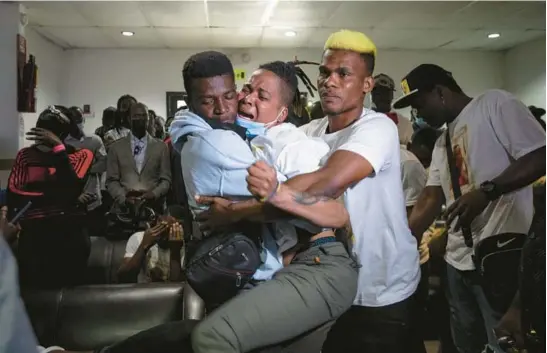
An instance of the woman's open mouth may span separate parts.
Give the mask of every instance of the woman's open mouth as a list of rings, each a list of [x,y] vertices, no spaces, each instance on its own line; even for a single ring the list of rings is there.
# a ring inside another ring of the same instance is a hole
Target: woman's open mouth
[[[251,120],[254,120],[254,116],[252,114],[244,113],[246,112],[239,111],[238,114],[240,117]]]

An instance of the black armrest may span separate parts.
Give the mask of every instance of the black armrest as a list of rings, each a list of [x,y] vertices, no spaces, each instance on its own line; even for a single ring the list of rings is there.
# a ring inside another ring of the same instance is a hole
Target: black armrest
[[[105,285],[84,286],[64,289],[56,292],[51,292],[40,290],[23,292],[23,298],[26,304],[30,319],[37,334],[40,344],[48,346],[57,345],[69,350],[90,350],[110,345],[142,331],[164,323],[182,320],[183,306],[183,283],[153,283],[151,284]]]
[[[183,319],[186,320],[188,319],[193,320],[201,320],[205,315],[205,306],[204,302],[187,282],[184,287],[183,300]]]

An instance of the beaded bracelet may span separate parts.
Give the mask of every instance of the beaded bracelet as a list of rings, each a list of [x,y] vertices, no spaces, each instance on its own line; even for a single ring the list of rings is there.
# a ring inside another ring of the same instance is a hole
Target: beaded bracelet
[[[261,203],[265,203],[266,202],[275,196],[275,195],[281,188],[281,184],[278,180],[277,183],[276,187],[272,193],[266,197],[264,197],[259,200]]]

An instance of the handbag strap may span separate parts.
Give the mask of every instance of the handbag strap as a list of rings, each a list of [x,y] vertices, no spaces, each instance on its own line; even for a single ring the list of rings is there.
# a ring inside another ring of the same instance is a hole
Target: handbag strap
[[[450,137],[449,129],[447,128],[445,135],[446,150],[451,182],[454,197],[454,201],[455,200],[462,196],[459,181],[460,172],[456,164],[454,159],[452,145]],[[461,227],[464,238],[465,243],[468,247],[473,248],[473,242],[472,233],[469,227],[465,226]]]

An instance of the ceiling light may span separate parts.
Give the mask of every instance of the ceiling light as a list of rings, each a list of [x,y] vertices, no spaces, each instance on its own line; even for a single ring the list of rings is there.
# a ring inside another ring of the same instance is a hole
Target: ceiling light
[[[124,36],[130,37],[134,35],[135,33],[131,31],[123,31],[120,33]]]
[[[294,31],[287,31],[286,33],[285,31],[285,36],[290,37],[295,37],[297,33]]]
[[[498,33],[490,33],[492,34],[488,34],[488,38],[493,39],[499,38],[500,36],[500,34]]]

